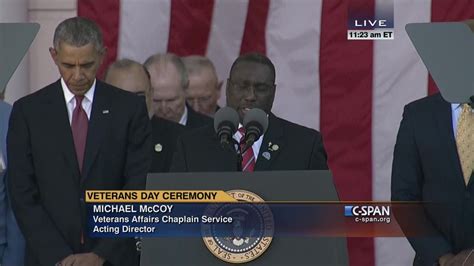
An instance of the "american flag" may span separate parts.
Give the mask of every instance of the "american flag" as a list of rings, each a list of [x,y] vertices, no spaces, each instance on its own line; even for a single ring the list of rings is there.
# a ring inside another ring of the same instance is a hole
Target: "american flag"
[[[292,121],[321,131],[338,192],[342,200],[390,200],[390,179],[393,148],[404,105],[411,101],[438,91],[408,38],[404,28],[407,23],[438,21],[457,21],[474,17],[474,0],[394,0],[394,40],[372,41],[347,41],[347,10],[352,6],[362,7],[368,12],[376,13],[379,6],[390,0],[100,0],[78,0],[78,14],[95,20],[102,28],[109,52],[104,67],[117,59],[126,57],[142,62],[151,54],[171,52],[181,56],[196,54],[208,56],[215,63],[220,80],[226,80],[231,64],[239,54],[254,51],[265,53],[275,64],[277,71],[277,92],[273,110],[277,115]],[[350,265],[411,265],[414,253],[405,238],[353,238],[348,240]]]

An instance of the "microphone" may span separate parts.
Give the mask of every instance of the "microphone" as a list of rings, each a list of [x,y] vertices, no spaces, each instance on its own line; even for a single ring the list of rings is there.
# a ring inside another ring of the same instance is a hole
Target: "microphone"
[[[232,136],[236,131],[238,127],[239,121],[239,116],[236,111],[232,108],[228,107],[224,107],[219,109],[216,113],[214,117],[214,128],[221,146],[225,148],[229,147],[232,142]]]
[[[244,138],[245,144],[245,148],[242,153],[250,147],[252,146],[255,141],[259,139],[261,135],[265,133],[268,127],[268,117],[266,113],[262,110],[257,108],[253,108],[247,112],[245,116],[243,121],[243,125],[246,130],[246,133]]]

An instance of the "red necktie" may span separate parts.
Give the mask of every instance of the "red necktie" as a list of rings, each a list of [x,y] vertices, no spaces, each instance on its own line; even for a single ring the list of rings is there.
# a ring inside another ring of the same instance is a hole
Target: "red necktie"
[[[252,172],[254,171],[255,163],[255,159],[253,149],[251,145],[242,155],[242,163],[241,168],[242,166],[242,172]],[[241,152],[245,147],[244,137],[245,135],[245,128],[241,127],[239,130],[242,136],[240,142],[240,146]]]
[[[75,96],[76,104],[75,108],[73,112],[71,126],[74,142],[75,149],[79,167],[79,169],[82,173],[82,169],[84,157],[86,141],[88,128],[88,119],[87,115],[85,111],[82,107],[82,101],[84,98],[84,96]]]

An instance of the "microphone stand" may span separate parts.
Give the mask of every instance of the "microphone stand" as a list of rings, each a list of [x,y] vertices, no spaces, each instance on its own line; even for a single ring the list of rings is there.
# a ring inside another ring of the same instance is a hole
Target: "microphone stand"
[[[242,172],[242,163],[243,159],[242,155],[243,153],[241,150],[240,144],[233,138],[231,136],[230,141],[228,138],[227,140],[223,142],[221,140],[221,147],[226,151],[230,152],[234,155],[236,156],[236,171]],[[244,149],[245,153],[246,149]]]
[[[243,152],[241,150],[240,143],[239,143],[233,138],[232,137],[232,142],[235,148],[236,147],[237,147],[237,151],[235,153],[237,157],[236,164],[237,162],[237,166],[236,168],[238,172],[242,172],[242,164],[243,158],[242,156]],[[245,150],[244,151],[245,153]]]

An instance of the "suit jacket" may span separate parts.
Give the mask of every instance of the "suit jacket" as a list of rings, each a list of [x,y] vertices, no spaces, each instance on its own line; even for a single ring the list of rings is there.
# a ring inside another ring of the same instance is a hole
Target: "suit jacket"
[[[275,170],[307,170],[328,169],[327,162],[327,156],[323,144],[321,135],[318,131],[301,126],[282,119],[270,114],[269,117],[269,126],[267,131],[264,136],[254,170],[256,171]],[[173,159],[171,171],[176,172],[230,171],[236,171],[238,161],[235,152],[223,149],[218,140],[215,132],[213,126],[207,126],[189,132],[182,135],[178,140],[177,150]],[[268,152],[270,157],[261,156],[264,152]],[[274,144],[278,145],[278,149],[270,149]]]
[[[433,203],[424,206],[418,217],[403,217],[395,212],[398,221],[405,231],[416,222],[430,237],[409,237],[408,239],[416,252],[415,265],[433,265],[441,255],[451,252],[456,253],[466,248],[474,248],[474,190],[472,177],[467,187],[464,182],[453,130],[451,105],[442,98],[440,94],[436,94],[411,103],[405,107],[396,142],[392,170],[392,201],[421,201]]]
[[[138,264],[134,239],[111,239],[89,238],[87,234],[86,211],[84,200],[85,190],[92,189],[106,190],[113,189],[143,189],[145,185],[145,178],[150,166],[151,132],[145,103],[138,97],[97,80],[88,130],[82,175],[79,169],[75,153],[72,134],[60,80],[17,101],[13,106],[7,140],[8,150],[9,186],[11,193],[12,205],[20,227],[27,240],[26,265],[53,265],[73,253],[93,252],[106,259],[109,265],[134,265]],[[84,244],[80,244],[83,231]]]
[[[202,127],[208,125],[213,125],[213,119],[205,115],[199,113],[195,111],[188,105],[187,105],[188,115],[186,124],[186,128],[191,129]]]
[[[6,188],[6,172],[3,172],[0,177],[0,233],[0,254],[3,254],[3,259],[0,255],[0,264],[7,265],[24,265],[24,251],[25,245],[23,236],[20,231],[13,213]],[[0,101],[0,141],[1,150],[5,163],[7,162],[6,143],[6,138],[8,127],[8,122],[12,106],[3,101]]]
[[[178,123],[173,122],[168,120],[153,116],[151,120],[152,134],[153,143],[152,156],[152,164],[150,172],[168,172],[171,165],[172,159],[173,154],[175,150],[178,137],[180,135],[185,131],[186,127]]]
[[[6,217],[7,207],[6,185],[5,180],[5,174],[4,172],[0,174],[0,263],[2,260],[2,255],[6,245],[7,241]],[[11,110],[11,106],[4,102],[0,100],[0,145],[1,151],[5,161],[6,151],[6,136],[8,128],[8,121]]]

